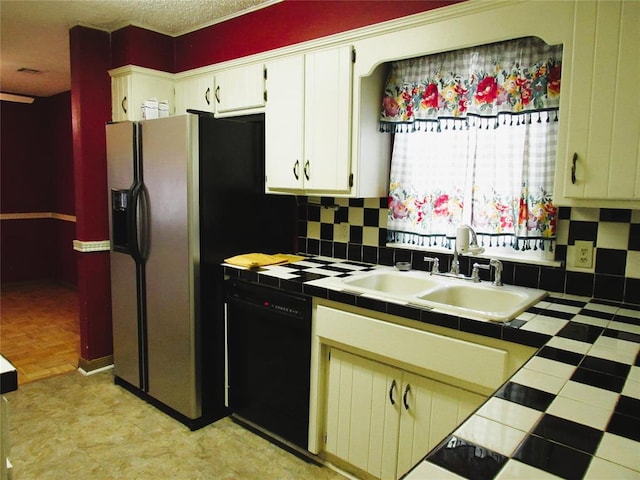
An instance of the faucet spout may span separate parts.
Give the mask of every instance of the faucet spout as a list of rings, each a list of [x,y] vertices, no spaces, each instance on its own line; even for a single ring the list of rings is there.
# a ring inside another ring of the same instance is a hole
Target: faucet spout
[[[501,261],[497,259],[492,258],[490,261],[489,265],[494,267],[494,280],[493,284],[496,286],[502,286],[503,284],[501,278],[502,273],[503,269],[503,265]]]
[[[455,275],[459,275],[460,272],[459,267],[458,252],[454,245],[454,254],[451,265],[450,272],[448,273]]]

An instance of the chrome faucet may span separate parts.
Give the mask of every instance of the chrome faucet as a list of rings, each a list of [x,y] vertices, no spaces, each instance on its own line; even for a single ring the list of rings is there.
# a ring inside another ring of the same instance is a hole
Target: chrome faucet
[[[489,264],[484,264],[474,263],[473,265],[472,274],[471,278],[474,283],[480,283],[479,270],[480,268],[490,270],[491,267],[494,267],[494,281],[491,283],[496,286],[502,286],[503,284],[501,278],[503,267],[502,262],[497,259],[490,259]]]
[[[449,273],[453,275],[459,275],[460,273],[459,267],[458,252],[456,246],[457,241],[454,241],[454,255],[452,260],[451,267]]]
[[[502,286],[503,284],[501,278],[502,273],[503,269],[503,265],[501,261],[497,259],[491,259],[489,265],[494,267],[494,278],[493,285],[498,286]]]
[[[428,263],[431,263],[432,265],[430,272],[432,274],[438,274],[440,273],[439,268],[439,259],[436,257],[424,257],[423,260]]]

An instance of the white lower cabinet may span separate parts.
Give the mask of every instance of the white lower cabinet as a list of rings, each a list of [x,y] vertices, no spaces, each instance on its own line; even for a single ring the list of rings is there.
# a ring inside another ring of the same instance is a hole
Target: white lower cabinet
[[[424,457],[427,452],[436,445],[484,401],[483,396],[332,347],[328,367],[325,452],[377,478],[394,480],[402,476]]]

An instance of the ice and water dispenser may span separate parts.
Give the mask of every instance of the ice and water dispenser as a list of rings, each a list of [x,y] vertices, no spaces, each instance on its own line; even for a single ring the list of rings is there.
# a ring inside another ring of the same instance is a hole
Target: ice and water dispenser
[[[120,190],[112,189],[111,194],[112,224],[112,240],[113,250],[125,253],[129,253],[129,240],[128,229],[129,227],[128,212],[130,190]]]

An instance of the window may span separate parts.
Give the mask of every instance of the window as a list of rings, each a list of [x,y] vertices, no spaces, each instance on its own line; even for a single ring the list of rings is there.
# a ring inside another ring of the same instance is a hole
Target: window
[[[388,228],[390,242],[423,247],[439,246],[449,248],[459,224],[471,224],[484,247],[508,247],[520,251],[553,249],[557,213],[552,201],[558,129],[558,112],[562,47],[547,45],[536,37],[521,39],[393,63],[385,91],[380,128],[394,134],[390,179]]]

